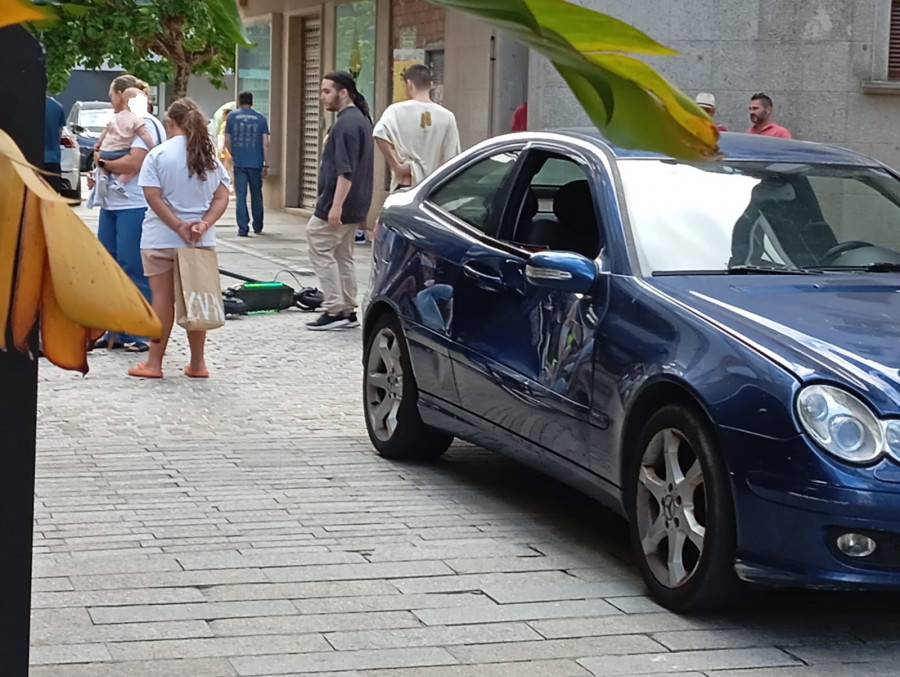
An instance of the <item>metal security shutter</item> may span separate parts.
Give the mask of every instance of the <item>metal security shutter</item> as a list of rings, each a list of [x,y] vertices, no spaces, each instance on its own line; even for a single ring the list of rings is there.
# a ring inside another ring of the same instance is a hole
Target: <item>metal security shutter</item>
[[[900,0],[893,0],[891,4],[890,35],[888,65],[888,78],[891,80],[900,80]]]
[[[303,82],[302,127],[301,194],[301,206],[309,208],[314,207],[317,197],[317,183],[320,148],[320,107],[319,96],[321,77],[320,57],[321,53],[321,40],[320,19],[304,19],[303,28]]]

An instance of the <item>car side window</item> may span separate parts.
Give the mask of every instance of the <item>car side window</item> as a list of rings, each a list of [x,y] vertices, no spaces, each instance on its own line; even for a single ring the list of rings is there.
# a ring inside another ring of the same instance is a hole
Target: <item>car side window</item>
[[[875,187],[859,180],[851,181],[837,177],[818,176],[808,178],[823,213],[824,219],[833,229],[837,242],[856,241],[863,241],[879,247],[894,250],[897,244],[896,227],[900,220],[900,206]]]
[[[581,165],[570,158],[542,151],[534,151],[527,159],[522,173],[527,183],[511,238],[513,243],[531,249],[544,249],[570,251],[592,258],[598,255],[601,245],[601,232],[600,223],[594,204],[591,185],[588,175]]]
[[[507,201],[509,187],[515,166],[520,153],[516,151],[506,151],[481,160],[464,168],[429,195],[428,200],[442,209],[456,216],[468,224],[491,236],[496,235],[504,207]]]

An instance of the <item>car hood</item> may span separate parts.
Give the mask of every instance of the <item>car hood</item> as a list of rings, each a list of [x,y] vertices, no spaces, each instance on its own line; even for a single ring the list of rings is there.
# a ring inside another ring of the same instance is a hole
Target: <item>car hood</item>
[[[839,380],[867,396],[872,404],[884,413],[897,413],[900,398],[900,274],[859,274],[712,276],[693,275],[656,277],[648,280],[649,284],[794,373],[801,380]]]

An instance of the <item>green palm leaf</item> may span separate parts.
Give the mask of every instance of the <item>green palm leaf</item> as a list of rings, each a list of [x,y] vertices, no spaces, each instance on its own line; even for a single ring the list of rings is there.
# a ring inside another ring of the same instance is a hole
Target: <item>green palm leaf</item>
[[[235,0],[204,0],[213,21],[226,36],[240,46],[253,48],[254,44],[246,35],[241,17]]]
[[[565,80],[592,121],[609,140],[624,147],[655,151],[685,159],[701,159],[717,156],[718,133],[711,119],[690,99],[645,63],[621,53],[626,52],[659,55],[678,54],[637,29],[610,16],[561,0],[429,0],[432,4],[475,15],[547,57]]]

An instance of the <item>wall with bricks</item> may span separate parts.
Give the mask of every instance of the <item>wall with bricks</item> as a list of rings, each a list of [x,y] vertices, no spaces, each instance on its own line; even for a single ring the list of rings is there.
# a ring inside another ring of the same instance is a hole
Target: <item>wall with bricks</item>
[[[415,48],[426,48],[443,43],[445,28],[445,10],[423,0],[392,0],[391,15],[391,44],[394,49],[405,46],[402,42],[402,37],[415,35]]]

